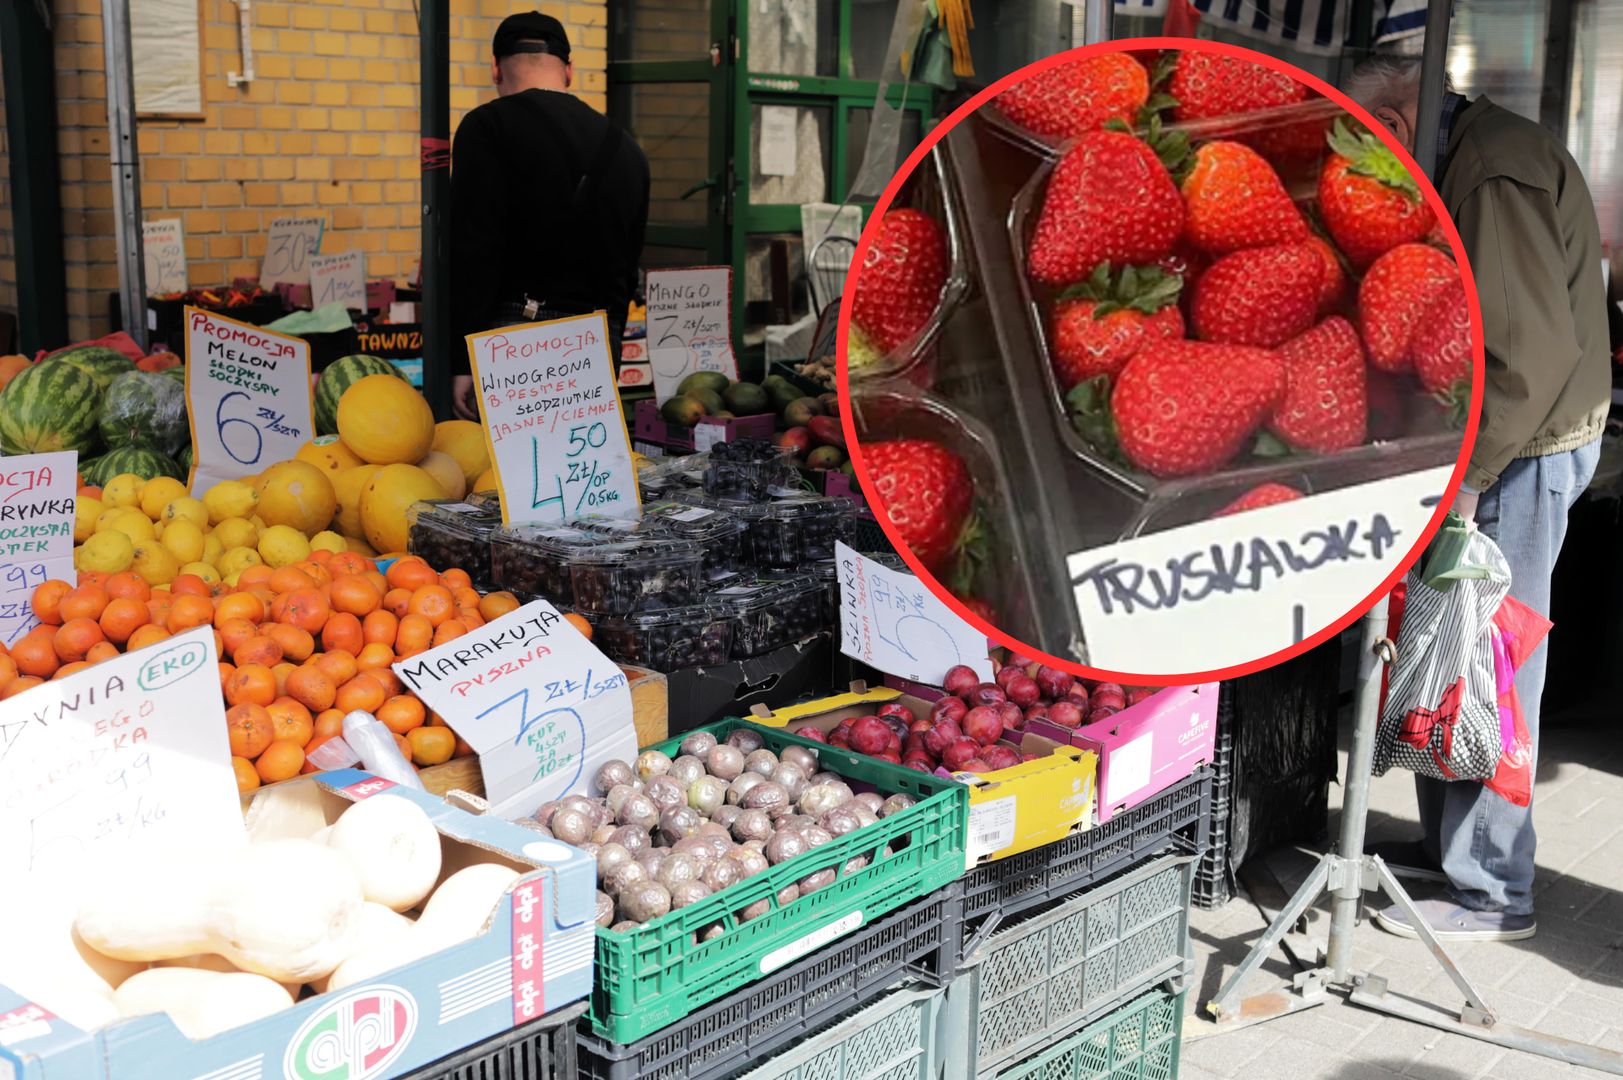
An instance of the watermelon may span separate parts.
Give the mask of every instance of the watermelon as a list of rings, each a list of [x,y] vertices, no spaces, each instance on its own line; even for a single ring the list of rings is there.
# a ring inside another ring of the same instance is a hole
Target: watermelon
[[[84,371],[95,379],[99,389],[103,392],[118,375],[137,370],[134,362],[122,353],[110,348],[92,345],[70,347],[44,357],[43,363],[61,362],[72,365]]]
[[[172,457],[143,443],[136,443],[109,452],[94,460],[95,475],[84,474],[88,482],[101,486],[119,474],[132,473],[148,480],[161,475],[183,480],[187,475]]]
[[[19,372],[0,394],[0,451],[8,455],[76,449],[83,455],[98,448],[100,441],[97,425],[102,394],[94,377],[73,363],[40,363]]]
[[[321,373],[315,390],[314,417],[318,435],[337,434],[336,416],[339,400],[344,392],[352,385],[365,377],[378,374],[388,374],[405,380],[398,368],[387,360],[364,354],[354,354],[335,361]]]
[[[165,377],[175,380],[183,386],[185,385],[186,371],[184,365],[175,365],[161,370],[159,374]]]
[[[107,388],[99,419],[99,431],[108,448],[116,449],[142,441],[167,454],[177,453],[189,440],[185,395],[181,384],[158,373],[134,371],[117,377]]]
[[[188,442],[181,450],[177,459],[178,463],[188,478],[194,465],[194,455],[192,445]]]

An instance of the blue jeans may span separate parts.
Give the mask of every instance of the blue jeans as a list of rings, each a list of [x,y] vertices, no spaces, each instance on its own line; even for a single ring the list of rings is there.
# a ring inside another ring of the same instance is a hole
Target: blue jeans
[[[1477,782],[1446,782],[1419,776],[1415,777],[1426,852],[1440,863],[1460,904],[1473,909],[1531,915],[1536,837],[1530,807],[1517,807]],[[1566,533],[1568,512],[1591,480],[1599,460],[1600,442],[1596,440],[1571,452],[1513,460],[1496,485],[1481,494],[1476,515],[1478,526],[1501,547],[1513,578],[1509,594],[1540,613],[1549,614],[1552,572]],[[1547,644],[1541,642],[1516,675],[1516,688],[1533,744],[1535,768],[1539,741],[1540,702],[1546,674]]]

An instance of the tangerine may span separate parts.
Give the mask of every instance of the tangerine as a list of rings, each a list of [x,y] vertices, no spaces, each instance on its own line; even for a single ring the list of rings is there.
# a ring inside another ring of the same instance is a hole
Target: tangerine
[[[287,594],[287,603],[279,621],[313,634],[321,632],[327,621],[332,609],[327,596],[320,587],[298,589]]]
[[[465,569],[454,567],[446,570],[440,574],[439,580],[441,584],[453,590],[472,587],[471,577]]]
[[[170,591],[176,596],[190,595],[206,598],[213,596],[213,587],[199,575],[187,573],[177,574],[170,584]]]
[[[275,700],[278,695],[275,675],[270,667],[257,663],[240,664],[227,682],[225,698],[232,706],[243,705],[252,705],[261,709]]]
[[[98,619],[110,599],[106,591],[97,585],[82,585],[64,594],[58,607],[63,622],[78,618]]]
[[[325,740],[342,734],[342,723],[345,713],[335,708],[329,708],[319,713],[313,720],[313,738],[312,747],[316,740]]]
[[[106,640],[119,644],[125,644],[137,630],[149,623],[150,613],[145,603],[138,598],[126,596],[119,596],[110,600],[100,616],[99,623]]]
[[[50,625],[60,625],[64,620],[60,612],[61,601],[75,587],[65,580],[52,579],[44,582],[35,589],[30,599],[31,610],[40,623]]]
[[[347,613],[357,617],[363,617],[378,609],[382,601],[382,595],[366,577],[358,575],[351,575],[336,578],[331,585],[331,606],[334,611]]]
[[[280,697],[286,695],[286,684],[288,677],[299,669],[295,664],[285,661],[271,668],[275,682],[276,696]]]
[[[334,689],[357,674],[359,664],[358,658],[346,650],[327,650],[313,658],[314,666],[333,683]]]
[[[354,659],[354,667],[363,671],[370,671],[378,669],[387,669],[396,660],[391,647],[380,642],[367,643]]]
[[[234,756],[252,760],[265,750],[272,742],[273,723],[267,710],[261,704],[244,702],[234,704],[225,712],[231,751]]]
[[[462,621],[453,618],[441,623],[435,630],[432,642],[434,646],[438,646],[456,638],[465,635],[468,631],[468,627]]]
[[[122,654],[115,643],[104,640],[94,645],[87,651],[85,659],[92,664],[100,663],[117,657]]]
[[[259,665],[269,668],[282,661],[285,655],[281,644],[265,633],[254,633],[231,649],[232,660],[239,666],[249,664]]]
[[[450,590],[441,585],[430,585],[420,587],[413,592],[408,602],[408,613],[425,617],[431,625],[436,627],[450,618],[456,606],[455,600]]]
[[[265,616],[265,607],[261,599],[250,592],[239,591],[221,596],[216,603],[214,625],[219,629],[224,622],[232,620],[244,620],[256,624],[263,621]]]
[[[577,613],[569,612],[564,615],[565,620],[583,635],[587,640],[591,640],[593,636],[593,626],[585,617]]]
[[[367,673],[357,675],[338,688],[335,699],[336,707],[346,714],[357,709],[372,713],[383,704],[387,697],[386,691],[380,682]]]
[[[409,592],[424,585],[437,583],[440,577],[427,562],[418,556],[407,555],[394,561],[384,575],[390,588],[404,588]]]
[[[139,575],[131,571],[123,571],[110,576],[104,586],[109,596],[113,598],[127,598],[144,602],[151,594],[151,586]]]
[[[77,673],[92,666],[86,661],[74,661],[60,667],[52,677],[53,680],[62,679]]]
[[[35,676],[22,676],[9,683],[0,693],[0,700],[9,699],[37,686],[42,685],[45,680]]]
[[[492,621],[519,608],[521,604],[517,598],[510,592],[504,591],[497,591],[488,594],[481,599],[478,605],[479,614],[487,621]]]
[[[279,594],[286,594],[302,588],[315,588],[318,584],[311,576],[292,564],[275,569],[270,576],[267,583],[272,590]]]
[[[267,586],[274,574],[274,569],[259,562],[246,568],[240,574],[238,580],[238,588],[245,590],[263,586]]]
[[[313,665],[300,668],[288,676],[286,687],[288,695],[307,709],[317,712],[331,708],[336,698],[336,684],[317,666]]]
[[[375,680],[383,687],[386,697],[390,697],[405,693],[405,687],[401,679],[391,668],[368,669],[365,673]]]
[[[457,740],[455,734],[447,727],[418,727],[407,732],[406,736],[410,749],[412,762],[419,767],[427,767],[444,763],[450,760],[455,751]]]
[[[255,761],[255,768],[261,780],[267,784],[289,779],[298,775],[305,763],[305,756],[302,742],[284,738],[274,740]]]
[[[399,623],[399,618],[391,612],[384,610],[377,610],[367,615],[362,622],[363,638],[365,643],[381,643],[392,647],[396,641]]]
[[[412,591],[404,588],[390,588],[384,595],[382,599],[382,609],[392,614],[398,618],[403,618],[408,612]]]
[[[259,776],[252,762],[242,757],[232,756],[232,765],[234,774],[240,795],[245,795],[257,790],[261,783]]]
[[[213,602],[206,596],[190,593],[177,593],[171,606],[165,624],[166,628],[173,634],[178,634],[199,626],[212,626],[215,614]]]
[[[358,653],[365,642],[363,624],[355,614],[340,611],[332,614],[321,631],[321,637],[323,648],[329,651],[342,650],[353,654]]]
[[[404,658],[425,650],[432,646],[434,626],[426,617],[420,614],[409,614],[401,619],[395,642],[395,650],[397,657]]]
[[[220,637],[220,651],[222,655],[234,657],[238,648],[251,639],[259,635],[259,627],[248,619],[232,618],[217,624],[216,631]]]
[[[272,719],[274,739],[294,740],[301,747],[307,743],[313,734],[313,718],[310,709],[290,695],[277,698],[267,709]]]
[[[405,734],[423,725],[426,718],[425,710],[421,701],[414,696],[401,694],[389,697],[376,711],[377,718],[396,734]]]
[[[223,660],[218,662],[217,666],[219,674],[219,679],[222,696],[223,697],[230,679],[236,668],[232,663]]]
[[[274,623],[263,626],[263,632],[281,646],[286,660],[299,664],[315,651],[315,640],[309,632],[301,627],[279,623]]]
[[[10,656],[0,656],[0,691],[20,676],[15,662]]]
[[[129,637],[126,643],[126,652],[134,651],[165,640],[170,637],[169,632],[160,625],[150,623],[139,628]]]
[[[61,662],[53,643],[54,632],[35,630],[25,635],[11,646],[10,655],[21,675],[46,679],[54,675]]]
[[[52,644],[58,656],[64,663],[71,663],[85,660],[90,648],[107,640],[95,618],[76,617],[68,620],[53,633]]]

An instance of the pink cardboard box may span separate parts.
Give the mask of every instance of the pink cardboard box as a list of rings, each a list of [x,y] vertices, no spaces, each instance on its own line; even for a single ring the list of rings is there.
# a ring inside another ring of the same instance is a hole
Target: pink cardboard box
[[[1106,720],[1072,730],[1040,720],[1031,721],[1029,731],[1095,751],[1099,754],[1097,819],[1102,824],[1120,811],[1136,806],[1190,775],[1198,767],[1214,760],[1219,683],[1168,688]]]
[[[776,415],[769,413],[731,418],[704,418],[692,428],[669,423],[661,417],[658,405],[651,399],[641,399],[635,404],[633,437],[681,452],[705,451],[718,442],[729,442],[748,437],[770,440],[776,429]]]

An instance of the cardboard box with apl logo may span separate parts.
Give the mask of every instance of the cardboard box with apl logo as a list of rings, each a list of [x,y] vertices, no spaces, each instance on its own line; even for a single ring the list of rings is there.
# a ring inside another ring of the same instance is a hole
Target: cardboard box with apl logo
[[[374,1080],[405,1073],[588,996],[593,978],[595,864],[584,853],[499,819],[475,816],[432,796],[353,770],[339,770],[267,787],[249,807],[247,822],[251,840],[309,836],[335,820],[350,803],[386,792],[410,799],[427,811],[442,837],[442,878],[481,861],[502,863],[522,873],[503,895],[478,936],[339,992],[306,996],[290,1009],[201,1041],[189,1040],[164,1013],[124,1019],[87,1033],[35,1003],[0,985],[0,1077],[15,1080]]]
[[[1214,761],[1219,683],[1168,688],[1108,719],[1073,730],[1039,720],[1032,721],[1031,730],[1099,753],[1098,820],[1105,823],[1116,813],[1142,803],[1191,774],[1198,766]]]
[[[1020,734],[1019,751],[1037,755],[1036,759],[986,774],[937,772],[963,782],[969,789],[969,811],[965,866],[969,868],[1055,842],[1072,832],[1090,828],[1097,754],[1028,731]],[[916,718],[927,718],[940,691],[919,687],[911,694],[887,687],[872,689],[856,682],[850,692],[769,711],[758,706],[749,719],[766,726],[786,727],[795,733],[812,726],[827,734],[844,718],[874,714],[883,704],[898,703],[908,708]]]

